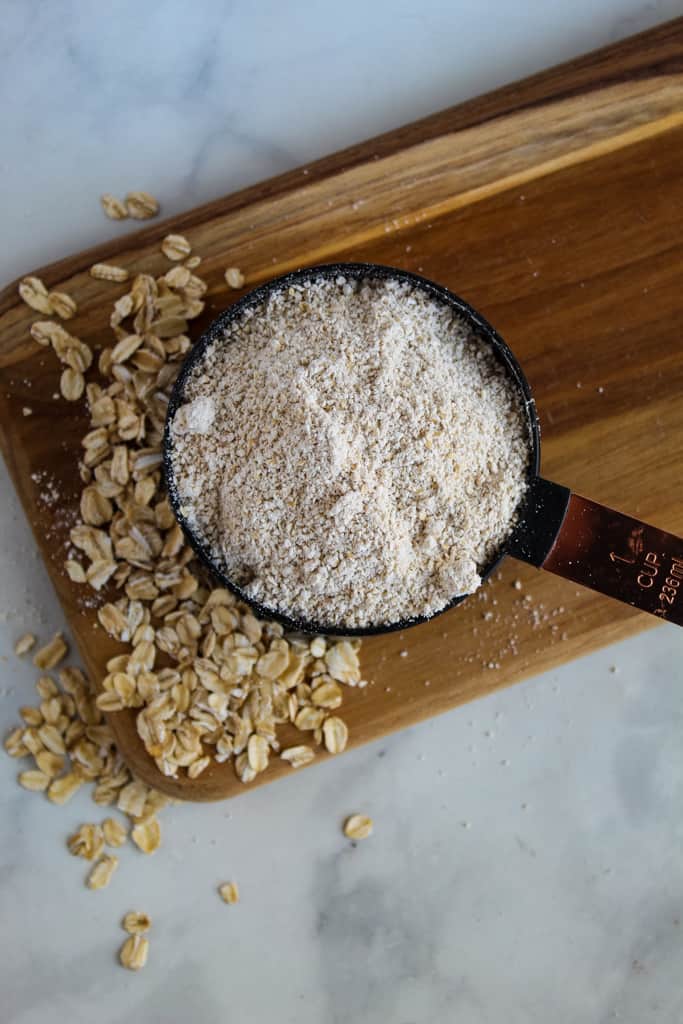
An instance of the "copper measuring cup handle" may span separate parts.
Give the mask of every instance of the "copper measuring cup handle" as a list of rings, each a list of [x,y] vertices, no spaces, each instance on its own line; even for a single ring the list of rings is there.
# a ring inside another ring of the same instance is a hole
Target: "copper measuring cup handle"
[[[683,625],[683,539],[576,494],[567,488],[536,476],[530,484],[521,518],[507,546],[508,554],[678,625]]]

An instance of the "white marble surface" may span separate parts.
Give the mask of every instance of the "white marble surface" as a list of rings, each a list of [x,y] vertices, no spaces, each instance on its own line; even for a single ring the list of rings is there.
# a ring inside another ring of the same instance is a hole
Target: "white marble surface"
[[[165,845],[152,859],[128,851],[110,889],[94,894],[83,887],[84,866],[63,848],[67,830],[94,815],[85,795],[58,809],[15,785],[16,763],[0,756],[0,1021],[10,1024],[219,1021],[398,1024],[588,1024],[683,1020],[680,966],[683,956],[683,633],[667,626],[225,805],[175,808],[163,814]],[[129,228],[103,220],[96,199],[102,191],[153,190],[169,214],[314,157],[681,13],[680,0],[576,0],[571,4],[500,1],[494,18],[480,2],[315,3],[117,2],[98,4],[4,0],[0,49],[2,217],[1,280]],[[43,633],[61,624],[60,613],[3,467],[0,471],[0,728],[10,727],[19,706],[31,700],[33,673],[10,655],[12,642],[24,628],[39,623]],[[147,910],[155,920],[149,965],[141,975],[126,974],[115,963],[121,913],[134,906]],[[368,811],[378,822],[372,839],[353,848],[339,833],[341,817],[353,810]],[[242,885],[242,904],[226,908],[215,895],[215,883],[232,876]]]

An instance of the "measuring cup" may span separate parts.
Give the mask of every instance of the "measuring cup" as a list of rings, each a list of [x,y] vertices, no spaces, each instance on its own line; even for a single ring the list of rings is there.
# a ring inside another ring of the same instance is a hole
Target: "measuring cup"
[[[251,606],[260,618],[274,619],[295,631],[333,635],[371,635],[406,629],[427,619],[421,615],[390,623],[352,628],[333,623],[304,620],[253,600],[222,569],[183,514],[175,480],[170,425],[184,398],[186,382],[212,343],[221,341],[229,324],[277,290],[313,279],[344,277],[349,280],[388,278],[408,283],[451,307],[496,354],[518,391],[520,404],[526,415],[530,452],[528,482],[511,535],[490,561],[478,569],[484,581],[507,555],[542,568],[678,625],[683,624],[683,539],[571,492],[569,488],[540,477],[540,427],[534,400],[520,365],[500,335],[475,309],[448,289],[411,272],[375,264],[359,263],[338,263],[307,268],[276,278],[250,292],[219,316],[188,353],[170,396],[164,439],[163,459],[170,504],[192,548],[218,581]],[[464,601],[468,595],[456,595],[437,615]]]

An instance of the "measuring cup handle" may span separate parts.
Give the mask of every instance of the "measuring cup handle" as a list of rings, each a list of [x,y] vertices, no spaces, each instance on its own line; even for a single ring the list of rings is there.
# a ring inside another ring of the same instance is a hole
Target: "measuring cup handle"
[[[530,486],[522,516],[508,547],[509,554],[678,625],[683,625],[683,539],[571,492],[565,487],[537,476]]]

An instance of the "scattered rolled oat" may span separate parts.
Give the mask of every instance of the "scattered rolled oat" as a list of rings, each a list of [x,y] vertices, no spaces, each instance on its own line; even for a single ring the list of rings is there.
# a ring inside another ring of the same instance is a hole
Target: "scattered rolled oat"
[[[60,775],[64,769],[66,762],[65,756],[46,749],[35,754],[35,759],[39,769],[47,775],[51,779],[55,778]]]
[[[60,379],[60,390],[63,397],[68,401],[77,401],[83,394],[85,387],[85,380],[82,373],[77,370],[70,368],[66,368],[62,373]]]
[[[128,216],[128,212],[124,203],[116,197],[110,194],[103,194],[100,199],[102,207],[107,217],[116,220],[126,219]]]
[[[227,882],[220,885],[218,890],[221,897],[226,904],[235,904],[239,902],[239,889],[237,883],[233,882]]]
[[[5,738],[5,748],[12,757],[33,757],[38,768],[21,772],[19,780],[23,787],[36,791],[45,791],[52,803],[65,804],[83,783],[93,784],[92,799],[100,806],[120,801],[134,816],[136,826],[150,821],[156,813],[170,802],[167,797],[132,779],[129,771],[116,749],[113,734],[96,706],[91,686],[81,671],[72,667],[63,667],[58,672],[59,684],[48,675],[41,676],[35,685],[41,705],[20,709],[25,725],[17,727]],[[103,840],[113,847],[125,843],[127,833],[122,824],[109,817],[101,825],[85,824],[67,840],[72,854],[91,860],[101,855]],[[103,857],[95,866],[88,881],[89,886],[96,888],[106,885],[118,862],[116,858]],[[149,927],[149,919],[140,914],[137,926],[141,931]]]
[[[343,751],[347,733],[343,720],[328,715],[342,697],[338,683],[361,686],[356,642],[288,637],[278,625],[258,622],[250,609],[219,588],[207,587],[185,545],[162,490],[160,449],[167,395],[189,342],[185,332],[188,320],[201,314],[206,285],[192,273],[201,261],[176,248],[175,262],[186,261],[157,280],[140,275],[133,282],[129,296],[117,301],[112,321],[116,341],[99,357],[99,370],[111,381],[86,386],[92,428],[83,440],[82,524],[74,528],[66,568],[73,582],[97,588],[112,580],[122,596],[100,606],[98,616],[103,629],[127,645],[127,652],[113,659],[101,692],[119,706],[137,708],[138,732],[164,773],[197,776],[212,762],[232,759],[239,778],[247,782],[265,767],[271,752],[279,752],[277,727],[301,720],[317,745],[323,741],[329,751]],[[132,818],[134,842],[147,853],[159,847],[159,824],[154,814],[169,800],[133,778],[117,752],[114,737],[83,674],[72,668],[59,670],[60,689],[46,676],[38,684],[41,707],[4,740],[11,757],[34,757],[38,770],[23,773],[25,786],[46,792],[52,803],[65,804],[84,782],[93,783],[92,799],[100,806],[116,803]],[[30,333],[39,344],[49,346],[75,376],[66,388],[76,399],[86,390],[83,375],[93,361],[90,349],[53,321],[34,323]],[[69,841],[71,852],[92,860],[100,855],[103,842],[115,848],[124,844],[128,833],[120,821],[107,817],[100,825],[83,825]],[[123,921],[130,936],[121,948],[121,963],[133,971],[146,963],[148,916],[131,911]],[[93,867],[87,882],[91,889],[108,885],[119,859],[106,854]],[[314,759],[312,746],[300,744],[281,755],[296,768]],[[55,639],[38,653],[45,669],[54,667],[66,651]],[[99,280],[123,281],[124,269],[105,265]],[[220,886],[221,897],[230,904],[240,900],[236,883]],[[126,340],[133,334],[144,338],[139,345]]]
[[[35,644],[37,638],[31,633],[25,633],[16,642],[14,648],[14,652],[18,657],[29,652]]]
[[[43,282],[38,277],[32,276],[28,276],[23,278],[18,287],[18,291],[20,296],[25,303],[33,309],[44,314],[52,314],[52,308],[47,289]]]
[[[135,219],[148,219],[157,215],[159,211],[159,203],[153,196],[146,192],[142,191],[129,192],[126,196],[126,210],[129,216]]]
[[[77,832],[68,837],[67,846],[71,854],[89,860],[96,859],[102,853],[104,845],[104,837],[102,828],[95,824],[83,824]]]
[[[77,305],[74,299],[66,293],[58,291],[50,291],[48,297],[50,307],[51,311],[64,320],[72,318],[77,311]]]
[[[184,288],[190,283],[192,275],[190,269],[186,266],[181,264],[173,267],[164,275],[164,281],[173,288]]]
[[[340,718],[335,716],[331,716],[324,721],[322,728],[326,748],[330,754],[337,754],[343,752],[346,747],[348,739],[348,729],[345,722]]]
[[[269,749],[268,741],[262,736],[255,733],[250,736],[248,743],[248,757],[249,765],[254,772],[258,773],[262,772],[267,768],[269,759]]]
[[[191,761],[187,768],[188,778],[195,779],[209,767],[211,760],[209,756],[201,756]],[[247,781],[243,778],[242,776],[242,781]]]
[[[33,791],[42,791],[46,790],[50,783],[50,777],[40,770],[28,770],[19,774],[18,781],[23,788]]]
[[[313,707],[309,705],[304,705],[297,713],[294,722],[296,728],[302,731],[314,731],[322,727],[323,722],[325,718],[325,712],[320,708]]]
[[[239,268],[232,267],[225,270],[225,279],[227,284],[234,289],[239,289],[243,287],[245,283],[245,277]]]
[[[310,648],[310,652],[313,657],[317,659],[323,658],[325,654],[327,645],[324,637],[318,636],[311,641]]]
[[[325,677],[321,677],[324,681],[313,689],[311,695],[311,700],[315,706],[326,709],[335,709],[341,705],[342,701],[342,693],[341,688],[338,683],[333,680],[325,680]]]
[[[359,814],[355,814],[347,818],[344,824],[343,830],[345,835],[352,840],[361,840],[371,836],[373,829],[373,822],[371,818],[367,816]]]
[[[47,780],[47,796],[53,803],[65,803],[84,782],[94,781],[97,804],[115,803],[132,818],[143,847],[155,848],[155,824],[145,825],[154,812],[152,792],[130,776],[118,757],[101,712],[134,708],[139,736],[163,775],[197,778],[215,761],[232,761],[238,778],[247,784],[279,753],[278,728],[295,722],[311,736],[311,745],[291,746],[281,755],[296,768],[315,758],[314,745],[343,750],[344,732],[334,721],[324,729],[326,715],[342,701],[340,685],[360,685],[356,642],[287,636],[278,624],[258,621],[249,609],[224,589],[210,586],[196,564],[164,494],[161,467],[161,447],[168,395],[190,343],[187,324],[203,312],[206,283],[194,273],[200,262],[183,236],[166,236],[163,252],[178,265],[157,278],[142,273],[131,281],[128,292],[115,300],[110,322],[114,340],[99,355],[98,368],[103,379],[86,385],[83,375],[94,359],[90,348],[55,321],[38,321],[30,330],[37,343],[52,347],[65,368],[62,388],[73,401],[86,392],[91,427],[82,441],[81,522],[71,530],[72,548],[64,565],[69,578],[96,591],[112,585],[119,595],[99,606],[98,620],[107,633],[126,646],[125,652],[111,660],[96,697],[76,669],[64,670],[65,706],[58,727],[40,714],[8,742],[16,757],[30,752]],[[122,270],[104,263],[93,268],[93,277],[122,278]],[[146,212],[157,206],[153,198],[137,196]],[[105,204],[119,216],[123,208],[116,201]],[[31,293],[42,294],[40,281]]]
[[[22,707],[20,711],[21,716],[28,726],[40,726],[44,720],[40,708]]]
[[[41,676],[36,683],[36,690],[38,694],[44,701],[59,696],[59,690],[53,679],[49,676]]]
[[[74,370],[83,373],[91,366],[93,359],[92,351],[87,345],[58,325],[49,328],[49,340],[60,362]]]
[[[148,956],[149,944],[148,940],[139,934],[132,934],[123,944],[119,954],[120,962],[125,968],[136,971],[144,967],[147,961]]]
[[[91,871],[88,876],[86,883],[88,888],[97,890],[108,886],[115,871],[118,866],[119,861],[118,857],[108,854],[104,854]]]
[[[303,766],[311,762],[315,756],[313,749],[309,746],[305,745],[299,745],[285,749],[281,753],[281,758],[289,763],[296,768]]]
[[[17,727],[7,735],[4,741],[4,746],[7,753],[14,758],[24,757],[30,755],[30,750],[23,741],[23,735],[24,731],[22,727]]]
[[[102,829],[105,843],[109,846],[115,848],[121,847],[125,844],[128,834],[126,829],[121,822],[113,818],[109,817],[102,822]]]
[[[54,343],[56,338],[67,333],[62,327],[53,321],[36,321],[30,325],[29,332],[32,338],[42,346],[47,347]]]
[[[150,854],[154,852],[159,848],[161,841],[161,835],[159,823],[156,817],[152,816],[139,824],[136,824],[131,831],[131,837],[136,846],[145,854]]]
[[[140,348],[144,341],[143,337],[133,333],[120,339],[111,351],[111,361],[115,364],[125,362]]]
[[[55,779],[51,782],[47,791],[48,799],[55,804],[62,805],[68,802],[83,783],[86,780],[80,769],[71,771]]]
[[[42,670],[49,670],[56,667],[63,659],[67,655],[68,647],[61,632],[57,632],[51,641],[50,641],[36,652],[33,658],[33,662],[35,666]]]
[[[148,796],[148,789],[145,784],[137,780],[127,782],[129,783],[119,790],[117,805],[119,810],[133,818],[142,818],[144,813],[146,803]]]
[[[86,583],[86,575],[82,566],[78,561],[68,558],[64,564],[69,577],[73,582],[80,583]]]
[[[151,929],[151,921],[148,915],[142,912],[133,911],[126,914],[122,922],[123,929],[131,935],[144,935]]]
[[[191,246],[189,242],[183,235],[177,234],[169,234],[163,240],[161,244],[162,253],[170,260],[175,261],[179,261],[185,259],[191,255]]]
[[[100,263],[92,265],[89,272],[91,277],[101,280],[112,282],[124,282],[128,280],[129,274],[125,268],[110,264]]]
[[[328,648],[324,657],[326,668],[332,678],[347,685],[356,685],[360,680],[360,667],[357,652],[349,641],[343,640]]]

